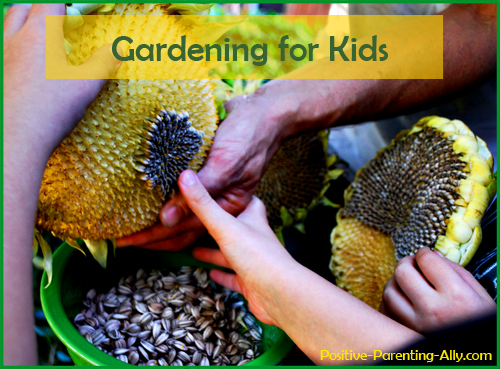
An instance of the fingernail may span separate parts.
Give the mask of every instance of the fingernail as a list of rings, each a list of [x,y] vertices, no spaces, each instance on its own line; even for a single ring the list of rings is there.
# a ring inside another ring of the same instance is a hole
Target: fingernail
[[[443,258],[445,258],[445,256],[443,254],[436,250],[433,250],[434,253]]]
[[[194,172],[190,170],[187,170],[182,174],[181,181],[183,185],[187,186],[191,186],[195,184],[196,180],[196,176]]]
[[[169,228],[172,228],[176,226],[181,220],[183,216],[183,212],[181,208],[177,205],[173,205],[173,206],[162,212],[161,216],[163,225]]]

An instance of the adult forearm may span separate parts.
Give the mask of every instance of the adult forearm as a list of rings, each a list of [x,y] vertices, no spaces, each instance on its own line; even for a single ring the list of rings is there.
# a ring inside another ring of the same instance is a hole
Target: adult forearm
[[[276,289],[274,296],[274,310],[272,314],[278,324],[310,359],[320,365],[336,365],[348,362],[336,361],[330,361],[328,357],[321,360],[321,350],[327,350],[331,353],[347,352],[372,354],[374,350],[381,350],[385,352],[394,352],[421,338],[419,334],[399,324],[376,311],[346,292],[337,287],[297,263],[293,269],[287,267],[287,272],[281,273],[273,283],[272,289]],[[359,364],[371,362],[371,357],[366,361],[360,360]],[[354,360],[348,360],[352,364]]]
[[[256,99],[268,99],[273,96],[275,108],[270,113],[270,121],[282,126],[284,138],[306,131],[317,130],[337,126],[387,118],[423,109],[438,104],[459,94],[465,90],[483,82],[494,73],[496,62],[496,8],[494,4],[457,5],[456,3],[443,12],[443,79],[427,80],[390,80],[378,79],[342,80],[334,79],[312,80],[275,80],[262,87],[257,93]],[[328,78],[331,68],[328,60],[324,59],[306,65],[301,72],[295,71],[291,75],[305,75],[321,69],[323,78]],[[411,40],[400,37],[401,49],[411,54],[411,48],[404,48],[404,44],[411,44]]]

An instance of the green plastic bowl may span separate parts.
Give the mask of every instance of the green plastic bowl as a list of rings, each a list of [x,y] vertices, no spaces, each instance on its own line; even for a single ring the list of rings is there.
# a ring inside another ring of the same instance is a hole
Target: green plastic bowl
[[[66,347],[75,364],[79,366],[123,365],[130,366],[101,351],[88,342],[79,333],[72,322],[75,316],[81,311],[84,297],[91,288],[95,288],[99,292],[107,292],[112,286],[116,285],[121,277],[130,275],[136,272],[139,268],[147,269],[178,269],[182,266],[187,265],[212,269],[213,265],[201,262],[195,259],[187,251],[179,252],[154,251],[130,247],[117,250],[116,257],[109,258],[107,269],[103,269],[91,256],[85,257],[81,252],[63,243],[53,255],[53,277],[50,287],[43,289],[48,281],[46,272],[42,277],[41,298],[42,307],[47,320],[53,331]],[[263,329],[263,341],[261,347],[262,355],[247,364],[252,366],[261,365],[278,365],[295,345],[281,329],[258,322]]]

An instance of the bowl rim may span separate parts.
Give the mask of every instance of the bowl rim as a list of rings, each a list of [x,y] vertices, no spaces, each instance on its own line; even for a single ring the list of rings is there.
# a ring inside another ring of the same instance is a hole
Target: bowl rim
[[[63,306],[60,291],[62,280],[62,275],[64,274],[66,263],[77,250],[71,247],[65,242],[58,247],[53,256],[53,274],[51,283],[47,288],[43,288],[48,284],[48,276],[46,271],[43,272],[42,280],[40,288],[40,294],[42,309],[49,325],[56,335],[66,347],[76,355],[90,363],[96,366],[120,365],[135,366],[135,365],[124,363],[101,351],[91,344],[82,336],[79,333],[67,316]],[[276,365],[280,363],[292,349],[295,344],[282,329],[275,343],[260,356],[244,365],[252,366],[269,365]],[[202,263],[208,266],[210,264]]]

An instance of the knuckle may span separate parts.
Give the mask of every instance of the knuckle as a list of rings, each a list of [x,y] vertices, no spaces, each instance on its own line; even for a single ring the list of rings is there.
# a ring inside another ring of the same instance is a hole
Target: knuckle
[[[392,296],[391,295],[391,288],[386,285],[384,288],[382,295],[382,300],[386,302],[386,303],[390,303],[391,301]]]
[[[408,274],[409,263],[401,263],[399,264],[398,264],[394,272],[394,277],[396,281],[400,281],[405,279]]]
[[[426,248],[419,249],[415,256],[418,264],[423,264],[428,263],[433,261],[436,256]]]
[[[198,204],[202,206],[206,206],[209,205],[212,200],[212,199],[208,193],[208,192],[205,191],[197,193],[194,197],[194,201]]]

